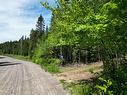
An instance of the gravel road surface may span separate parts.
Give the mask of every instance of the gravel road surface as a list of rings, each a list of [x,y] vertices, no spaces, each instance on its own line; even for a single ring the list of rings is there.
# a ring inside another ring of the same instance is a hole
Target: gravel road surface
[[[31,62],[24,61],[11,58],[10,57],[0,56],[0,95],[69,95],[62,87],[58,80],[57,80],[50,74],[49,73],[42,70],[40,66]]]

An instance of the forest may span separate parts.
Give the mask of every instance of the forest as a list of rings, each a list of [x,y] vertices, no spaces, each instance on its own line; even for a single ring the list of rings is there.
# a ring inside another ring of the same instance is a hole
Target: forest
[[[55,68],[49,71],[59,72],[58,71],[59,66],[62,66],[78,64],[88,64],[94,62],[103,61],[103,70],[96,78],[92,80],[91,88],[87,94],[83,93],[84,94],[74,94],[76,95],[127,95],[127,38],[127,0],[57,0],[55,7],[50,6],[48,2],[41,2],[42,6],[51,11],[52,11],[52,17],[51,22],[49,27],[45,25],[44,19],[42,15],[39,15],[36,26],[36,30],[32,29],[29,37],[22,36],[22,38],[17,41],[10,41],[0,44],[0,54],[12,54],[17,55],[28,56],[34,62],[41,65],[45,69]]]

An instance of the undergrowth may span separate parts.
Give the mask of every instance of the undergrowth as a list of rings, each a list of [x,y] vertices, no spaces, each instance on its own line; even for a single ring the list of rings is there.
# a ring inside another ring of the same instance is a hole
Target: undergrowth
[[[65,80],[61,80],[62,85],[63,83],[64,89],[68,90],[71,95],[93,95],[91,91],[92,91],[91,85],[83,82],[76,82],[78,83],[70,82],[66,82]]]
[[[42,58],[35,61],[35,62],[41,65],[41,66],[44,70],[49,72],[52,73],[59,73],[60,71],[60,67],[59,66],[61,62],[61,60],[55,58],[47,59]]]
[[[27,61],[32,61],[29,57],[29,56],[16,55],[10,54],[4,54],[4,56],[8,56],[16,59]]]

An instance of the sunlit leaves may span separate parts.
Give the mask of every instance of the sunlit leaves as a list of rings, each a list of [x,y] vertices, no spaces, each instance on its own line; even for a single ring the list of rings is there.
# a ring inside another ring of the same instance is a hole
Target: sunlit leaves
[[[108,11],[113,10],[119,9],[118,8],[118,4],[114,3],[110,1],[110,2],[107,3],[103,5],[102,10],[103,11],[105,11],[103,12],[110,10]]]
[[[53,13],[54,17],[53,22],[55,23],[51,26],[52,30],[51,29],[52,32],[49,37],[48,35],[48,39],[47,41],[54,46],[64,45],[68,45],[79,44],[83,47],[96,45],[96,43],[98,43],[102,44],[101,41],[103,40],[105,44],[105,47],[113,48],[118,46],[114,45],[114,43],[122,38],[122,35],[119,36],[118,29],[122,29],[120,28],[123,24],[124,26],[125,19],[121,19],[118,12],[120,3],[114,2],[112,0],[108,2],[106,1],[100,1],[92,0],[94,1],[80,0],[71,0],[68,2],[67,2],[64,0],[58,0],[58,3],[59,7],[55,9],[54,9]],[[122,13],[124,13],[125,9],[124,12],[122,9]],[[110,44],[109,42],[110,39]]]

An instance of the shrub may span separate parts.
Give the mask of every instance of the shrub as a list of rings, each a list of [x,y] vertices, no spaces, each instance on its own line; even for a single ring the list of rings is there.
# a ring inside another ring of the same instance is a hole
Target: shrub
[[[42,59],[41,65],[43,69],[44,69],[49,72],[53,73],[57,73],[61,71],[60,70],[59,65],[61,61],[58,59],[53,58],[51,59]]]
[[[98,95],[113,95],[113,91],[112,91],[109,89],[112,85],[112,81],[110,80],[105,80],[105,79],[100,77],[99,80],[101,84],[100,85],[96,85],[96,87],[98,91],[98,93],[97,91]]]
[[[92,90],[90,85],[85,83],[72,83],[74,82],[69,83],[64,80],[61,80],[62,85],[63,83],[64,88],[68,90],[71,94],[72,95],[92,95],[91,93],[91,89]]]

